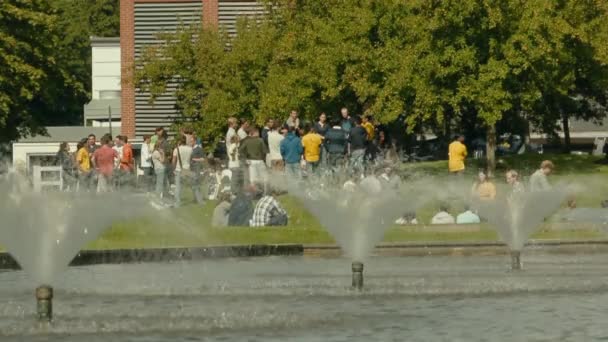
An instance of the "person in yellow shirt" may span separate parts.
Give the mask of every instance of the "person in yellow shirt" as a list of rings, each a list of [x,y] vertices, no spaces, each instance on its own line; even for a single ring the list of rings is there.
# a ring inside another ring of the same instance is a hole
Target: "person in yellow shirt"
[[[487,175],[485,171],[480,171],[478,175],[478,181],[473,185],[472,192],[473,198],[484,201],[491,200],[495,199],[496,195],[496,187],[491,181]]]
[[[323,137],[314,130],[308,123],[305,127],[305,134],[302,139],[302,144],[304,151],[304,159],[306,162],[307,174],[315,174],[317,171],[320,162],[321,146],[323,142]]]
[[[367,134],[367,140],[372,142],[375,136],[375,129],[373,124],[371,121],[371,116],[367,115],[362,118],[362,125],[365,130],[366,130]]]
[[[78,169],[79,186],[80,190],[89,190],[93,182],[92,183],[91,161],[90,155],[88,150],[87,141],[88,140],[84,139],[77,144],[77,151],[76,158]]]
[[[464,136],[460,135],[449,145],[449,159],[448,166],[450,174],[462,174],[465,169],[465,165],[464,161],[467,155],[467,150],[464,144]]]

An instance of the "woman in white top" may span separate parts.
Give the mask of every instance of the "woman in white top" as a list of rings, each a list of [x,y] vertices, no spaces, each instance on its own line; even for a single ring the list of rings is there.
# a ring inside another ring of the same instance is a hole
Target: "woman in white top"
[[[154,149],[151,156],[152,162],[154,168],[154,172],[156,176],[156,184],[155,188],[156,194],[160,197],[162,197],[164,187],[165,173],[166,170],[165,165],[165,161],[164,152],[161,145],[162,140],[155,144]]]
[[[175,207],[179,207],[181,203],[181,192],[182,182],[189,180],[185,179],[190,175],[190,163],[193,151],[192,146],[186,145],[186,136],[179,136],[179,145],[174,149],[172,161],[175,172]],[[202,196],[200,192],[200,188],[196,191],[195,187],[192,188],[196,199],[200,204],[202,201]]]
[[[143,180],[146,191],[150,192],[153,190],[152,179],[153,173],[151,156],[151,152],[150,143],[151,139],[150,135],[145,135],[143,144],[141,146],[140,163],[140,167],[143,172]]]
[[[268,157],[269,164],[273,171],[277,171],[282,172],[284,169],[284,162],[280,150],[280,145],[284,138],[284,136],[278,132],[278,125],[275,120],[275,124],[272,129],[268,134],[268,146],[269,150]]]
[[[240,167],[239,156],[239,145],[240,147],[239,138],[237,135],[233,135],[230,140],[227,144],[228,166],[231,175],[230,178],[230,190],[236,193],[240,188],[243,176],[242,171]]]

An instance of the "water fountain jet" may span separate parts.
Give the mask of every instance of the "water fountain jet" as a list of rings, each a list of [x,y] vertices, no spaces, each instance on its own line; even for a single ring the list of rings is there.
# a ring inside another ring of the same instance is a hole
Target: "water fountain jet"
[[[37,302],[37,317],[40,322],[52,322],[52,310],[53,288],[48,285],[41,285],[35,289],[35,294]]]
[[[511,269],[514,271],[521,270],[522,266],[521,261],[521,252],[518,250],[512,250],[510,251],[511,261]]]
[[[28,275],[34,284],[44,284],[36,288],[35,295],[37,302],[37,317],[40,322],[50,322],[52,318],[53,283],[87,242],[94,240],[117,220],[124,220],[145,212],[148,204],[145,197],[119,193],[95,194],[91,193],[37,192],[32,189],[24,176],[16,173],[11,173],[4,177],[0,177],[0,192],[8,195],[0,197],[0,215],[3,221],[0,228],[0,242]]]
[[[491,201],[482,201],[477,204],[480,216],[488,220],[494,227],[497,231],[501,239],[509,248],[511,260],[511,270],[522,270],[521,256],[521,252],[530,237],[543,222],[557,211],[566,197],[567,192],[563,186],[552,190],[528,192],[514,193],[508,196]]]
[[[362,290],[363,286],[363,273],[364,265],[362,262],[354,261],[352,264],[352,287],[357,290]]]

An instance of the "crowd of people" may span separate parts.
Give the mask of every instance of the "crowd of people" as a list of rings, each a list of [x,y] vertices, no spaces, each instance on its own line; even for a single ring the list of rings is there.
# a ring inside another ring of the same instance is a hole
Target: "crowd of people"
[[[190,129],[184,128],[171,140],[163,127],[156,128],[154,135],[145,136],[137,164],[133,149],[127,137],[119,135],[113,139],[108,133],[98,142],[93,134],[78,143],[76,153],[71,154],[67,143],[60,144],[57,160],[63,171],[65,188],[101,192],[134,187],[138,186],[159,199],[164,206],[180,207],[184,188],[190,188],[195,202],[203,205],[205,197],[218,200],[213,217],[214,226],[260,226],[287,225],[288,219],[286,211],[276,199],[279,190],[272,185],[275,173],[284,174],[288,182],[316,181],[325,177],[335,177],[345,189],[355,189],[366,175],[372,175],[375,180],[398,184],[399,180],[389,165],[397,161],[396,154],[388,141],[386,132],[375,125],[371,116],[351,117],[347,108],[342,108],[337,119],[330,122],[326,113],[321,113],[315,122],[304,123],[293,109],[286,120],[268,120],[261,130],[246,120],[240,121],[231,116],[227,121],[227,131],[225,136],[226,160],[222,161],[205,154],[200,138]],[[458,136],[449,146],[448,174],[459,176],[464,173],[467,151],[463,136]],[[478,223],[480,219],[474,209],[468,206],[456,218],[449,213],[450,207],[442,204],[438,213],[431,219],[431,224],[462,223]],[[497,194],[497,188],[486,172],[481,171],[471,190],[471,196],[476,200],[493,200]],[[553,164],[546,160],[530,178],[529,190],[533,191],[550,189],[547,177],[553,169]],[[515,169],[506,172],[506,180],[514,193],[525,190]],[[202,190],[203,170],[214,175],[215,180],[206,193]],[[407,213],[396,221],[397,225],[418,223],[415,213]],[[136,163],[141,171],[140,178],[136,174]]]

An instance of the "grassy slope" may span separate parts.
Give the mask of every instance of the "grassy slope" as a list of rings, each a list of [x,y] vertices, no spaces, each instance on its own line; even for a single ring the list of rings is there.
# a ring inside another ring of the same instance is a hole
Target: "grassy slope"
[[[331,236],[323,229],[315,218],[301,208],[296,199],[285,195],[281,200],[289,212],[291,220],[289,227],[281,228],[211,228],[209,223],[211,219],[214,203],[208,202],[203,208],[192,205],[164,211],[158,215],[116,224],[87,247],[92,249],[213,245],[279,243],[293,243],[318,244],[333,243]],[[552,159],[557,166],[552,182],[568,181],[590,177],[599,180],[597,191],[577,195],[578,206],[598,207],[599,202],[608,191],[608,166],[596,164],[597,158],[589,156],[554,155],[527,155],[507,158],[501,161],[498,174],[502,174],[507,168],[516,168],[526,175],[530,174],[543,159]],[[435,227],[413,226],[411,227],[395,227],[387,232],[384,242],[433,241],[497,241],[497,235],[489,226],[464,228],[458,227],[446,227],[440,230]],[[542,229],[533,238],[550,239],[585,239],[602,238],[602,234],[590,228],[572,230],[556,230]],[[408,164],[402,166],[401,172],[428,175],[444,175],[448,162],[440,161],[436,162]],[[435,209],[433,204],[419,211],[418,215],[421,222],[428,222]],[[471,161],[468,171],[467,179],[473,179],[479,165]],[[454,203],[453,208],[454,214],[461,210],[463,203]]]

